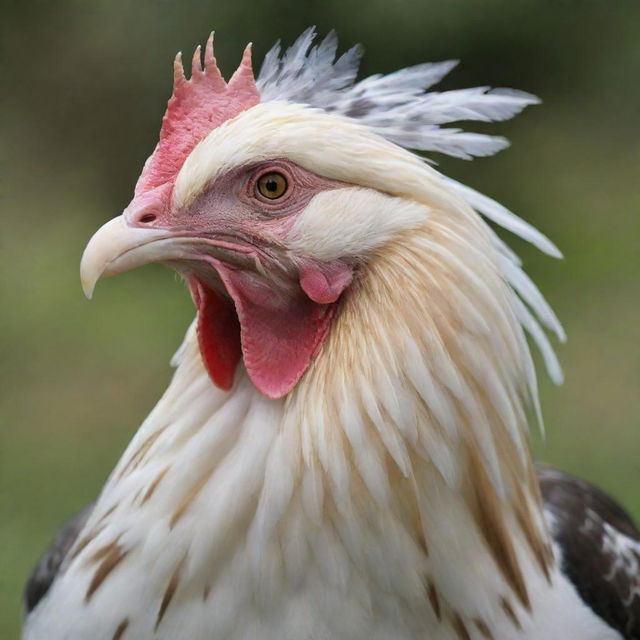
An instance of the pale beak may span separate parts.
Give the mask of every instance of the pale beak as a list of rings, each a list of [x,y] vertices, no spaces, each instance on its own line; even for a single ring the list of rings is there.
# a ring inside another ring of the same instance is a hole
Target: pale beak
[[[84,251],[80,266],[81,283],[85,296],[90,299],[98,279],[122,273],[144,264],[186,258],[192,245],[183,237],[176,237],[175,233],[165,230],[129,226],[123,216],[118,216],[105,224],[93,235]]]

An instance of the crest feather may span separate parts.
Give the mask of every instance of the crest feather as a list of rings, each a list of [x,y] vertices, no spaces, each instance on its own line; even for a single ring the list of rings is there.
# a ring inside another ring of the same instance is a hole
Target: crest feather
[[[359,120],[387,139],[406,148],[442,153],[466,159],[494,154],[509,144],[504,138],[465,132],[457,128],[444,129],[440,125],[467,120],[489,122],[510,119],[527,106],[540,102],[535,96],[521,91],[480,87],[442,92],[426,92],[443,79],[458,63],[454,60],[416,65],[386,75],[376,74],[355,83],[362,53],[360,45],[353,47],[336,60],[337,40],[335,32],[330,32],[320,44],[314,46],[315,28],[311,27],[305,31],[282,56],[280,41],[268,52],[257,80],[261,101],[282,100],[307,104]]]

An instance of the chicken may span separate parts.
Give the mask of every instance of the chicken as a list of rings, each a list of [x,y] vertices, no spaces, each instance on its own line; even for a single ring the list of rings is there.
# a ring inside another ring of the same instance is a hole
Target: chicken
[[[546,237],[496,202],[448,178],[408,149],[466,157],[491,155],[507,145],[504,139],[441,126],[460,120],[504,121],[539,100],[516,90],[478,88],[427,93],[456,63],[425,64],[355,82],[361,50],[355,47],[337,59],[334,33],[316,45],[310,28],[284,54],[272,48],[254,81],[249,47],[227,84],[216,67],[212,39],[194,54],[190,80],[185,79],[180,55],[174,63],[174,86],[156,148],[145,165],[128,208],[94,234],[82,258],[80,277],[89,298],[97,280],[152,262],[168,264],[185,278],[198,313],[173,361],[177,369],[169,388],[135,435],[95,504],[73,521],[31,583],[25,640],[261,639],[598,640],[638,637],[638,533],[625,513],[588,485],[551,470],[536,471],[528,446],[529,417],[540,420],[536,375],[525,333],[539,346],[552,379],[563,376],[543,326],[565,339],[560,323],[513,253],[486,222],[486,218],[558,258],[559,252]]]

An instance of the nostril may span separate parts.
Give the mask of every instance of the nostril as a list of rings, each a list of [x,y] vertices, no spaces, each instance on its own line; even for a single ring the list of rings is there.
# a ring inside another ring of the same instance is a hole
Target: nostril
[[[139,222],[144,224],[148,224],[154,222],[156,219],[156,215],[152,213],[148,213],[143,215],[139,218]]]

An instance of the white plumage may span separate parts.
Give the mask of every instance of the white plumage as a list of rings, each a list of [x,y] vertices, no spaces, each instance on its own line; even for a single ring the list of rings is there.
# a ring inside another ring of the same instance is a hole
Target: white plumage
[[[524,331],[537,342],[553,380],[561,380],[561,369],[541,324],[564,340],[561,324],[512,251],[492,231],[481,215],[557,257],[560,253],[544,235],[494,201],[447,178],[403,147],[466,157],[496,153],[506,140],[440,126],[461,120],[504,121],[538,100],[522,91],[478,89],[424,93],[456,65],[452,62],[421,65],[354,83],[361,51],[355,47],[334,62],[337,43],[333,33],[314,48],[314,30],[307,30],[282,57],[278,44],[267,56],[257,81],[261,101],[215,128],[190,151],[176,176],[171,198],[172,211],[191,211],[215,182],[256,163],[283,159],[339,185],[317,193],[286,225],[270,222],[268,240],[278,251],[278,284],[301,259],[324,265],[340,260],[357,266],[357,277],[344,293],[327,337],[299,382],[285,397],[268,398],[257,390],[241,361],[230,393],[214,387],[206,372],[193,325],[173,362],[178,367],[170,387],[139,430],[111,476],[50,591],[27,621],[25,640],[152,638],[227,639],[377,639],[612,640],[620,637],[586,607],[558,568],[558,550],[549,538],[527,442],[527,411],[539,412],[536,376]],[[160,229],[137,229],[140,240],[125,260],[94,244],[82,267],[89,291],[102,270],[112,273],[148,260],[163,260],[182,270],[196,258],[186,241],[162,240]],[[261,253],[252,258],[260,278],[269,273],[268,260]]]

